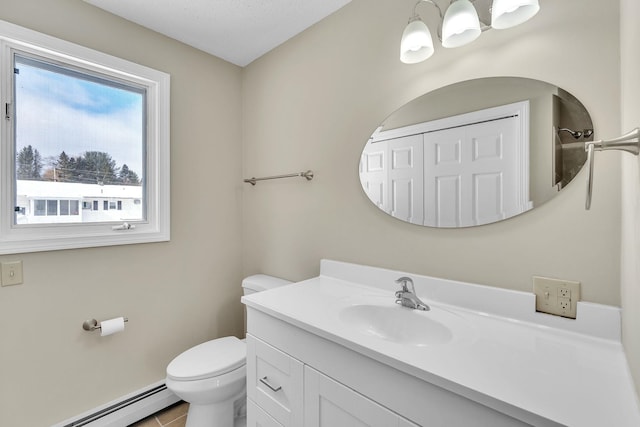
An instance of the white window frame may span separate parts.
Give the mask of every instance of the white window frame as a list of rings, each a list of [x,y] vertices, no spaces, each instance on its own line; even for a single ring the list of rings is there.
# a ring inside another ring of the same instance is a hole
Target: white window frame
[[[30,252],[168,241],[170,237],[170,127],[170,78],[169,74],[27,29],[4,21],[0,21],[0,104],[2,111],[0,118],[0,255]],[[146,87],[147,129],[145,176],[146,219],[138,221],[128,221],[127,225],[111,222],[93,223],[14,225],[15,185],[15,153],[13,117],[13,90],[12,83],[13,65],[12,54],[16,51],[34,55]]]

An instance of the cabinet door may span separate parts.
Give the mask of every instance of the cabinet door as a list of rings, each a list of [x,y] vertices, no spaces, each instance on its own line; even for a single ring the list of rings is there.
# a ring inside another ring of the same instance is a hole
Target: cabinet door
[[[302,425],[302,398],[303,364],[297,360],[256,338],[247,334],[247,396],[273,418],[285,427],[298,427]]]
[[[304,380],[304,389],[305,397],[304,401],[305,427],[409,427],[414,425],[371,400],[305,365]]]

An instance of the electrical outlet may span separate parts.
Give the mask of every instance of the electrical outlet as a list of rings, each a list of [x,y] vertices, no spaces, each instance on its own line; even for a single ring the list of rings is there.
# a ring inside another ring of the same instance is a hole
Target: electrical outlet
[[[562,287],[561,286],[558,290],[558,297],[561,298],[569,298],[571,297],[571,293],[570,289]]]
[[[577,303],[580,299],[580,282],[533,276],[533,289],[536,296],[536,311],[547,313],[570,318],[576,318],[577,310]]]

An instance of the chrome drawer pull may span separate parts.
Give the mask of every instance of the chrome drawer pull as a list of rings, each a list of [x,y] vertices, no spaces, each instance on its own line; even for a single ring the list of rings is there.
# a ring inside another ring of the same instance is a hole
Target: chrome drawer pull
[[[271,385],[268,381],[267,376],[266,376],[262,378],[261,377],[259,381],[265,385],[274,392],[277,392],[281,390],[282,388],[281,386],[275,387]]]

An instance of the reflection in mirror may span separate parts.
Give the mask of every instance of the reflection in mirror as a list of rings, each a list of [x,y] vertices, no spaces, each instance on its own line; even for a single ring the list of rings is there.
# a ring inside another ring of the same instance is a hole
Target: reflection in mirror
[[[585,142],[594,140],[592,120],[584,107],[575,97],[558,87],[536,80],[511,77],[495,77],[462,82],[436,90],[413,100],[389,116],[375,131],[365,146],[360,160],[360,180],[365,193],[376,206],[393,217],[415,224],[436,227],[465,227],[493,223],[521,214],[550,200],[576,176],[586,160]]]

